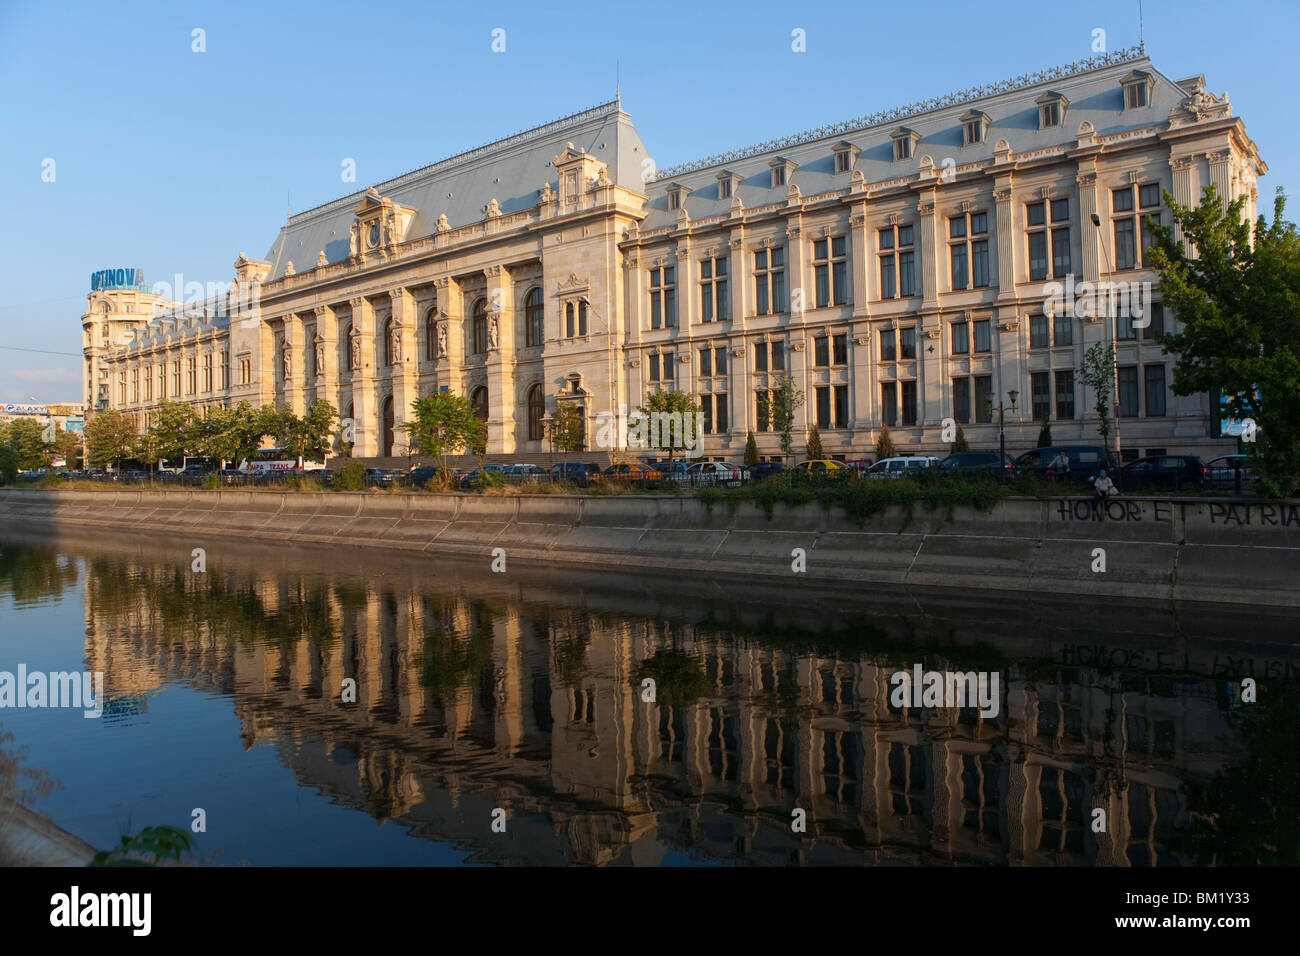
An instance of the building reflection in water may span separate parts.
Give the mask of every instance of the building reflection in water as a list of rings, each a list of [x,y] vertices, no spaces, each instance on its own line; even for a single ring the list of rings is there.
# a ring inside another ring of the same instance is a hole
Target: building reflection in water
[[[1261,644],[1224,654],[1212,620],[1198,614],[1195,634],[1169,608],[1119,609],[1108,620],[1095,608],[942,597],[924,604],[912,595],[847,602],[746,592],[604,576],[575,586],[572,578],[430,578],[428,565],[397,565],[382,574],[211,559],[208,574],[191,574],[186,562],[117,555],[89,558],[85,591],[88,668],[103,671],[110,694],[137,700],[175,682],[231,696],[246,746],[274,745],[301,782],[381,820],[395,819],[422,835],[471,847],[478,861],[535,864],[646,864],[659,862],[670,847],[703,861],[787,864],[1179,865],[1191,859],[1171,845],[1188,817],[1182,783],[1207,779],[1237,758],[1229,682],[1243,676],[1295,678],[1295,662],[1268,642],[1270,623],[1260,624]],[[890,674],[919,662],[931,669],[1000,671],[1000,713],[890,706]],[[491,833],[491,813],[498,806],[510,814],[507,834]],[[641,680],[658,674],[657,703],[642,701]],[[807,810],[807,833],[791,832],[792,809]],[[1106,832],[1092,832],[1093,809],[1106,810]],[[355,680],[355,703],[340,701],[347,679]]]

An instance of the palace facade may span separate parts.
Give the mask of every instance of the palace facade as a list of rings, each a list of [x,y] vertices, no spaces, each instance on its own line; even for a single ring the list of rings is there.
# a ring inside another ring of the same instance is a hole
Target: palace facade
[[[619,99],[450,158],[291,217],[262,260],[239,254],[229,286],[201,299],[133,290],[92,291],[83,320],[87,407],[122,409],[144,426],[160,401],[184,401],[201,409],[247,401],[302,409],[323,398],[354,423],[356,456],[404,454],[403,424],[416,397],[441,388],[468,395],[489,425],[489,455],[545,453],[544,420],[563,402],[581,410],[593,451],[604,415],[635,409],[654,388],[676,388],[695,396],[705,412],[705,455],[738,459],[751,429],[765,458],[782,458],[770,418],[770,394],[784,373],[807,398],[795,427],[796,449],[815,423],[828,455],[866,458],[886,423],[900,453],[943,453],[958,421],[973,448],[998,446],[998,406],[1018,401],[1005,415],[1008,449],[1032,445],[1045,418],[1056,441],[1097,440],[1093,396],[1080,379],[1085,351],[1094,343],[1115,341],[1124,457],[1161,451],[1209,454],[1234,450],[1235,441],[1219,438],[1219,405],[1212,395],[1174,396],[1172,364],[1152,335],[1177,328],[1177,317],[1163,309],[1148,261],[1148,217],[1170,223],[1162,192],[1191,205],[1211,183],[1254,218],[1264,161],[1225,97],[1207,91],[1201,76],[1171,81],[1137,47],[659,170]],[[1130,295],[1074,299],[1099,281]]]

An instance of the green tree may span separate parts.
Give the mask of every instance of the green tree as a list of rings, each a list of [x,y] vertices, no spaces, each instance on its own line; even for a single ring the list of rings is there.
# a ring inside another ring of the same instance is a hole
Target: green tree
[[[132,454],[136,441],[135,423],[119,410],[111,408],[100,411],[87,420],[84,429],[88,463],[96,467],[120,463],[122,459]]]
[[[1053,441],[1050,423],[1050,420],[1044,419],[1042,426],[1041,426],[1037,441],[1037,447],[1047,447],[1051,446]]]
[[[747,467],[751,467],[759,462],[759,454],[754,433],[751,429],[747,434],[747,439],[744,452],[743,464]]]
[[[175,460],[179,463],[193,447],[199,436],[200,419],[191,406],[165,400],[155,409],[149,429],[144,437],[148,448],[140,453],[143,460],[149,462],[151,466],[160,459]]]
[[[50,426],[34,418],[19,418],[11,421],[8,431],[7,443],[13,450],[17,458],[19,468],[25,470],[35,470],[46,467],[50,463],[53,433]]]
[[[668,453],[668,461],[672,461],[675,450],[698,449],[701,437],[698,431],[698,415],[702,410],[687,393],[673,389],[661,389],[648,392],[645,405],[637,409],[648,425],[648,442],[651,447]]]
[[[804,405],[804,392],[795,388],[792,378],[788,374],[783,374],[772,391],[771,412],[773,429],[781,433],[780,446],[784,455],[789,456],[794,451],[791,436],[797,410]]]
[[[303,417],[298,416],[287,406],[278,412],[276,435],[280,445],[296,458],[308,461],[319,461],[323,463],[332,446],[334,427],[337,416],[335,409],[328,401],[321,400],[314,403]]]
[[[807,458],[811,460],[820,460],[824,458],[823,449],[818,427],[814,424],[809,433],[806,450]]]
[[[1094,409],[1098,417],[1098,431],[1104,446],[1109,447],[1109,436],[1112,428],[1111,409],[1111,400],[1115,372],[1114,367],[1115,353],[1113,344],[1097,342],[1086,351],[1079,377],[1085,386],[1093,391],[1095,398]]]
[[[9,444],[0,444],[0,483],[10,483],[15,479],[18,468],[18,462],[17,455]]]
[[[412,444],[418,447],[421,454],[441,458],[444,474],[447,469],[447,459],[450,454],[462,452],[479,432],[481,423],[468,397],[450,392],[436,391],[420,397],[413,403],[411,420],[402,424],[401,428],[406,431]]]
[[[962,424],[958,423],[951,449],[952,454],[969,451],[969,445]]]
[[[279,429],[278,413],[271,407],[254,408],[248,401],[242,401],[227,415],[220,415],[216,422],[222,429],[212,436],[212,456],[239,464],[253,457],[267,436],[275,436]]]
[[[79,467],[82,450],[82,440],[80,435],[76,432],[60,429],[56,437],[54,448],[57,455],[64,458],[66,467],[70,470],[75,470]]]
[[[882,423],[882,427],[877,439],[875,447],[875,460],[879,461],[895,456],[895,451],[888,425]]]
[[[1253,225],[1243,218],[1244,195],[1223,206],[1214,186],[1209,186],[1197,208],[1181,206],[1167,191],[1163,198],[1186,239],[1186,247],[1175,238],[1174,227],[1151,223],[1155,240],[1149,260],[1158,274],[1163,303],[1177,315],[1181,331],[1156,333],[1156,341],[1177,358],[1172,381],[1173,393],[1183,396],[1216,391],[1226,397],[1229,416],[1255,422],[1256,440],[1247,443],[1264,495],[1287,496],[1300,489],[1300,241],[1295,224],[1284,220],[1285,196],[1279,188],[1270,225],[1261,214]]]

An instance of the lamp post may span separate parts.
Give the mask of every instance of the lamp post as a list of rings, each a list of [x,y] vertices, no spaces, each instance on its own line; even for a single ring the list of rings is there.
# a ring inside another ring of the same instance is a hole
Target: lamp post
[[[1111,344],[1115,418],[1116,462],[1122,462],[1120,421],[1122,411],[1119,388],[1116,324],[1117,320],[1113,312],[1113,299],[1108,286],[1107,299],[1107,319]],[[1094,212],[1090,216],[1092,224],[1098,231],[1098,238],[1107,266],[1108,275],[1113,272],[1100,227],[1101,223],[1098,214]]]
[[[1004,417],[1007,410],[1016,412],[1016,405],[1019,394],[1018,390],[1013,389],[1007,393],[1010,400],[1010,406],[1003,405],[1000,399],[996,409],[999,416],[999,448],[1000,452],[998,466],[999,481],[1005,480],[1006,470],[1005,460],[1006,456],[1005,449],[1005,424]],[[987,401],[990,414],[994,409],[992,398]]]

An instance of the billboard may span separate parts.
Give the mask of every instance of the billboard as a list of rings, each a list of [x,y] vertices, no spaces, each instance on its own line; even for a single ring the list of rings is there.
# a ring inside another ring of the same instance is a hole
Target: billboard
[[[111,289],[133,289],[148,291],[142,270],[133,268],[111,268],[97,271],[91,274],[91,292]]]

